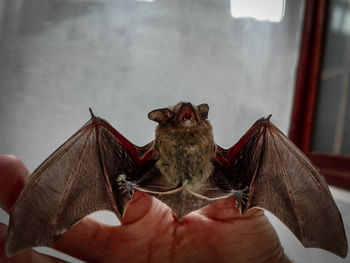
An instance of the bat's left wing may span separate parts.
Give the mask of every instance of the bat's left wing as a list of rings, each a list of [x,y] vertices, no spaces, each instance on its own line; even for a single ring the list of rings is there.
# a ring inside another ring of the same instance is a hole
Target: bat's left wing
[[[332,197],[325,180],[302,152],[276,127],[270,122],[269,118],[264,118],[257,121],[238,142],[235,146],[226,150],[218,146],[216,156],[214,160],[215,168],[213,178],[217,180],[217,185],[222,188],[227,188],[240,189],[249,188],[249,196],[247,202],[240,203],[241,213],[245,214],[248,209],[255,207],[266,209],[274,214],[291,229],[305,247],[318,247],[332,252],[340,256],[345,257],[347,253],[347,242],[341,215]]]
[[[143,147],[139,147],[131,143],[103,119],[96,117],[91,113],[93,117],[50,156],[33,172],[10,213],[10,224],[5,249],[8,256],[12,255],[23,249],[36,246],[50,246],[68,229],[83,217],[97,210],[105,209],[114,211],[120,219],[123,215],[127,204],[133,196],[133,191],[124,184],[128,182],[138,181],[146,174],[152,173],[155,160],[151,143]]]

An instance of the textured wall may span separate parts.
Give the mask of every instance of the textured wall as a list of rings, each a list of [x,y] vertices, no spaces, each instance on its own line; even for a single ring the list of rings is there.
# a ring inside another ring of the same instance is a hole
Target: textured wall
[[[256,119],[273,113],[272,119],[283,131],[287,131],[290,119],[291,106],[303,13],[303,4],[299,1],[287,1],[286,12],[281,23],[261,22],[251,19],[232,19],[229,1],[195,0],[188,1],[160,0],[149,2],[126,0],[117,1],[27,0],[3,1],[0,71],[1,77],[0,118],[3,124],[0,128],[0,153],[15,153],[32,169],[89,118],[88,107],[92,107],[96,114],[104,117],[137,144],[144,144],[152,139],[155,125],[145,115],[152,109],[174,104],[183,99],[196,103],[207,102],[211,108],[209,117],[213,124],[216,141],[226,147],[231,146]]]

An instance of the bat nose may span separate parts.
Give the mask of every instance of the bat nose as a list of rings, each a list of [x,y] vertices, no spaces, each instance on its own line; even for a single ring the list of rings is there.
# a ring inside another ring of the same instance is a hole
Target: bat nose
[[[194,111],[194,109],[193,105],[189,102],[185,102],[181,104],[181,105],[180,111],[187,109],[187,110]]]
[[[192,107],[192,104],[189,102],[184,102],[182,105],[182,107]]]
[[[189,120],[194,120],[198,121],[198,117],[195,109],[191,103],[182,103],[180,109],[177,114],[177,121],[180,122],[186,119]]]

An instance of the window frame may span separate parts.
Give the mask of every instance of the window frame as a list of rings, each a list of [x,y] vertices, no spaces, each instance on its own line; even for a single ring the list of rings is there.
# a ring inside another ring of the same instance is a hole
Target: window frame
[[[310,147],[316,111],[319,82],[321,75],[321,71],[327,14],[329,4],[329,0],[306,0],[304,17],[304,21],[300,51],[299,62],[297,70],[295,91],[289,136],[294,143],[303,151],[320,170],[329,184],[346,189],[350,189],[350,156],[327,154],[312,152]]]

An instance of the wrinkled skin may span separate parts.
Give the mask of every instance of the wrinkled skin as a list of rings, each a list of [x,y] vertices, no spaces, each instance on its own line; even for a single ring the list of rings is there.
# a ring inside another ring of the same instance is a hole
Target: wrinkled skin
[[[234,199],[229,199],[218,201],[198,211],[191,213],[180,222],[175,219],[170,209],[159,201],[146,194],[137,192],[122,221],[123,226],[107,226],[89,217],[86,217],[70,229],[59,239],[53,248],[88,262],[251,262],[289,262],[284,253],[275,231],[261,210],[251,210],[246,216],[242,217],[234,206]],[[29,172],[20,160],[13,156],[4,155],[0,157],[0,205],[5,211],[9,212],[29,176]],[[7,226],[0,224],[0,262],[63,262],[61,261],[38,253],[33,250],[26,250],[9,259],[4,256],[4,247],[7,230]]]

